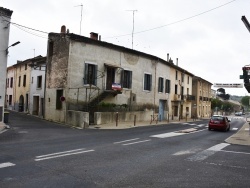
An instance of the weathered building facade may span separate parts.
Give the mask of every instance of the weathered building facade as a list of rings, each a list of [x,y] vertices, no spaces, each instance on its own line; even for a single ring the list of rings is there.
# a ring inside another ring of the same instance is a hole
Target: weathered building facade
[[[151,115],[157,114],[160,120],[166,120],[170,115],[174,118],[183,118],[184,114],[190,116],[191,101],[187,100],[183,98],[177,99],[175,95],[187,96],[192,90],[192,74],[177,66],[170,62],[148,54],[98,40],[98,34],[92,32],[90,38],[85,37],[65,32],[65,27],[62,27],[62,33],[49,33],[47,59],[46,82],[45,111],[45,118],[49,120],[67,123],[67,118],[73,118],[68,115],[70,111],[84,111],[90,113],[89,119],[90,123],[97,123],[101,118],[97,115],[99,103],[114,104],[126,107],[126,111],[133,112],[132,114],[124,114],[122,118],[131,120],[131,116],[137,111],[153,110],[144,114],[143,120],[150,120]],[[185,80],[175,79],[176,70],[185,77]],[[176,93],[172,94],[175,90],[177,84],[180,89]]]
[[[8,52],[9,38],[10,26],[9,22],[10,22],[13,11],[0,7],[0,51],[0,89],[0,122],[3,122],[4,118],[4,106],[5,102],[6,84],[6,74],[7,62]]]
[[[195,76],[192,83],[193,85],[193,91],[192,89],[193,95],[194,95],[196,100],[192,102],[192,116],[197,118],[210,117],[212,112],[211,109],[211,101],[212,97],[211,90],[212,83],[200,77]]]

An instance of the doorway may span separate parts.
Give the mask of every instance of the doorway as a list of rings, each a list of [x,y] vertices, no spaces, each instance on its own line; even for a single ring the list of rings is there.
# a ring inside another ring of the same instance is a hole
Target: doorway
[[[115,81],[115,69],[117,68],[107,66],[107,68],[106,66],[107,70],[106,74],[107,72],[106,81],[106,90],[112,90],[112,85]]]

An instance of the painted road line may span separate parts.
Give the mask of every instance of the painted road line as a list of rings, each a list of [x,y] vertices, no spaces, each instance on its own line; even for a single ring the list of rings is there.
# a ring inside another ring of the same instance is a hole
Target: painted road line
[[[150,139],[148,140],[144,140],[130,143],[124,144],[121,145],[125,145],[123,146],[128,145],[129,145],[141,143],[151,141]]]
[[[245,128],[245,131],[249,131],[249,128]]]
[[[0,168],[11,167],[11,166],[15,166],[15,164],[8,162],[4,163],[0,163]]]
[[[117,144],[131,141],[138,140],[140,138],[133,138],[135,139],[124,140],[124,141],[115,142],[112,144]]]
[[[225,143],[220,143],[222,144],[218,144],[214,146],[207,149],[208,150],[215,151],[219,151],[228,146],[229,145],[231,144]]]
[[[162,138],[166,138],[171,137],[178,136],[186,134],[187,133],[180,133],[174,132],[170,132],[168,133],[164,133],[156,135],[149,136],[151,137]]]
[[[215,154],[216,152],[221,151],[222,151],[222,149],[228,146],[229,145],[231,145],[226,143],[222,143],[220,144],[219,144],[209,148],[208,149],[198,153],[197,154],[192,156],[186,159],[189,161],[202,161],[209,157],[210,156]]]
[[[238,130],[238,128],[232,128],[232,130]]]
[[[196,125],[199,127],[202,127],[206,124],[198,124],[200,125]]]
[[[72,153],[73,152],[85,150],[85,148],[81,148],[81,149],[70,150],[68,151],[60,152],[49,154],[38,156],[35,158],[42,158],[56,155],[68,153]]]
[[[59,155],[54,153],[55,154],[51,154],[45,155],[43,156],[47,156],[49,157],[45,157],[37,156],[35,160],[36,161],[40,161],[50,159],[62,157],[67,156],[79,154],[90,152],[95,151],[93,150],[83,150],[85,151],[73,152],[69,153],[69,151],[63,152],[59,152],[62,153],[66,153],[64,154]]]

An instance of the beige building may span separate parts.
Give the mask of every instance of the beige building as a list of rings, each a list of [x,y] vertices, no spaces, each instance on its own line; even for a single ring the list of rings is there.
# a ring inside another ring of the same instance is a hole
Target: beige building
[[[211,97],[212,99],[211,92],[211,87],[213,84],[208,81],[196,76],[194,78],[193,76],[193,81],[192,92],[195,97],[195,101],[192,102],[192,117],[201,118],[206,118],[210,117],[212,112],[211,109]]]
[[[32,63],[32,59],[26,59],[28,60],[21,61],[17,61],[17,64],[13,65],[13,66],[15,69],[15,73],[14,77],[15,77],[14,96],[14,110],[21,112],[29,112],[29,100],[30,82],[30,75],[31,67],[28,65]]]

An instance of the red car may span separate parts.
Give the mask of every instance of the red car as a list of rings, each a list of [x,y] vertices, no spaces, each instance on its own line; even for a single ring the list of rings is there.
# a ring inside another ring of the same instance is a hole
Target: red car
[[[208,130],[214,129],[218,130],[229,131],[230,129],[230,121],[227,117],[219,115],[216,115],[212,116],[209,122],[208,126]]]

